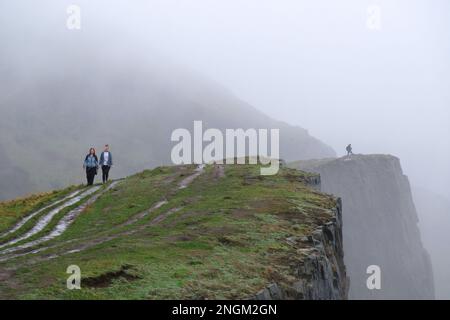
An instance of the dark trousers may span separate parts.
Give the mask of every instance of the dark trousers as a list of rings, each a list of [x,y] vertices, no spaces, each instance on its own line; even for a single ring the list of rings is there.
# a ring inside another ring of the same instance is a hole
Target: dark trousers
[[[103,183],[104,183],[108,181],[110,166],[104,165],[102,165],[102,177]]]
[[[87,184],[89,185],[93,185],[93,184],[97,169],[94,167],[90,168],[86,168]]]

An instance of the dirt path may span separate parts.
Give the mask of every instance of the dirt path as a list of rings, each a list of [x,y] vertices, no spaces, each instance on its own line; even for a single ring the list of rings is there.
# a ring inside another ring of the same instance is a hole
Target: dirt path
[[[61,205],[53,209],[49,212],[39,219],[32,229],[27,232],[21,236],[20,236],[0,245],[0,249],[6,247],[13,245],[23,240],[25,240],[40,232],[52,221],[53,217],[66,208],[71,206],[75,204],[85,197],[97,191],[101,187],[97,186],[91,188],[84,192],[76,196],[72,197]],[[1,255],[5,250],[1,251],[0,252]]]
[[[5,255],[35,246],[48,241],[62,234],[81,212],[86,209],[86,207],[92,204],[104,193],[114,187],[117,183],[117,181],[112,183],[104,190],[96,194],[83,203],[67,213],[61,219],[50,233],[35,240],[27,242],[23,244],[11,247],[0,251],[0,255]],[[55,215],[65,208],[73,205],[94,193],[100,189],[100,186],[95,186],[77,196],[71,198],[71,199],[60,206],[50,211],[48,214],[41,218],[33,228],[23,236],[13,239],[0,247],[4,247],[7,245],[11,245],[23,240],[27,239],[41,231],[49,224]],[[5,261],[5,258],[0,258],[0,261]]]
[[[64,255],[79,252],[105,242],[110,241],[119,237],[129,235],[148,227],[161,222],[174,213],[182,209],[180,208],[172,208],[154,218],[148,223],[140,226],[132,230],[120,232],[116,234],[92,239],[71,248],[61,253],[49,255],[34,260],[32,262],[52,259]],[[60,235],[66,230],[70,223],[59,223],[52,232],[48,235],[33,241],[6,250],[0,251],[0,255],[6,255],[0,258],[0,262],[8,261],[12,259],[24,256],[31,254],[35,254],[57,247],[58,245],[39,248],[21,253],[15,253],[16,251],[27,249],[52,239]],[[148,209],[135,215],[125,222],[115,228],[132,225],[169,202],[166,198],[164,198]],[[199,165],[193,173],[178,183],[178,190],[186,188],[199,176],[204,172],[205,165]],[[60,222],[66,217],[71,217],[70,221],[74,220],[80,212],[84,210],[85,206],[81,205],[67,214]],[[86,204],[89,205],[96,201],[100,194],[90,198]],[[108,187],[108,189],[113,188],[113,184]],[[74,241],[68,240],[66,244]],[[102,193],[107,191],[105,189]]]
[[[183,189],[187,187],[190,184],[200,175],[204,172],[205,165],[204,164],[200,164],[195,170],[194,174],[191,175],[182,180],[178,185],[179,189]]]
[[[0,234],[0,239],[3,238],[8,235],[13,233],[19,229],[24,225],[31,219],[39,214],[44,211],[59,204],[60,203],[68,200],[74,197],[80,193],[82,192],[82,190],[78,190],[56,201],[28,215],[23,218],[10,229]]]
[[[86,241],[82,244],[71,248],[59,253],[51,254],[32,259],[31,263],[35,263],[43,261],[47,261],[53,259],[66,255],[83,251],[106,242],[116,239],[120,237],[131,235],[146,228],[150,226],[154,226],[163,221],[172,214],[177,212],[183,208],[172,208],[158,216],[154,218],[148,223],[140,226],[132,230],[124,231],[113,235],[101,237]],[[35,254],[43,251],[50,248],[47,247],[34,250],[26,253],[16,254],[5,259],[0,258],[0,262],[1,262],[28,255],[29,254]]]

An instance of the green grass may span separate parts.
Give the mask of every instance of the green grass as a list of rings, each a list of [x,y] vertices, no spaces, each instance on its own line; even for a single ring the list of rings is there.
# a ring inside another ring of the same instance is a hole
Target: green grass
[[[193,172],[194,166],[164,167],[138,174],[128,178],[103,195],[91,206],[84,211],[63,235],[41,246],[52,246],[40,254],[17,258],[0,264],[0,270],[11,270],[11,280],[0,285],[0,298],[43,299],[175,299],[179,298],[196,299],[236,299],[249,297],[273,281],[286,286],[296,280],[292,264],[302,258],[297,252],[298,248],[289,244],[286,239],[293,236],[300,237],[310,234],[315,228],[330,220],[332,216],[331,210],[336,204],[334,199],[310,189],[304,182],[309,175],[297,170],[284,168],[276,176],[260,176],[258,165],[227,165],[224,176],[218,178],[214,166],[207,166],[204,173],[185,189],[178,190],[177,186],[180,180]],[[77,264],[82,270],[82,290],[66,290],[66,267]],[[45,260],[47,255],[60,254],[101,237],[115,235],[112,240],[92,246],[83,251]],[[122,224],[132,217],[149,208],[162,199],[167,199],[168,203],[135,223],[128,225]],[[179,208],[158,223],[152,223],[152,219],[168,212],[172,208]]]
[[[92,196],[100,192],[107,187],[104,184],[100,189],[90,195],[86,196],[82,198],[77,202],[72,205],[65,208],[57,213],[53,218],[43,229],[32,236],[26,239],[19,241],[12,245],[7,246],[1,250],[6,249],[12,246],[20,245],[27,242],[35,240],[51,232],[56,226],[61,219],[68,213],[72,210],[79,206],[83,204]],[[54,208],[53,206],[37,216],[32,218],[21,228],[4,239],[10,239],[22,232],[27,231],[32,228],[32,223],[37,221],[41,217],[50,210]],[[61,205],[60,203],[56,206]]]
[[[62,190],[32,195],[28,197],[19,198],[11,201],[0,202],[0,233],[6,231],[19,221],[25,215],[38,210],[47,205],[59,199],[80,188],[82,186],[72,186]]]

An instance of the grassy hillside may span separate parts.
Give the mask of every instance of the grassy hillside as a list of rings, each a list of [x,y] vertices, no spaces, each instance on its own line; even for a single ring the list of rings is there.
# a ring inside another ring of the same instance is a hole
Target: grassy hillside
[[[333,218],[332,210],[336,205],[335,199],[317,192],[305,185],[310,175],[297,170],[284,168],[275,176],[259,176],[259,166],[244,165],[218,166],[210,165],[200,170],[193,166],[161,167],[134,175],[124,180],[90,190],[92,194],[84,196],[87,189],[79,187],[0,204],[0,298],[44,299],[164,299],[243,298],[250,297],[272,282],[288,287],[296,280],[295,268],[303,259],[301,244],[286,239],[308,236],[317,228]],[[46,207],[33,218],[35,222],[52,212],[57,212],[45,226],[27,238],[11,243],[33,229],[33,222],[29,221],[13,233],[5,236],[5,232],[30,214]],[[66,289],[67,267],[75,264],[81,268],[82,275],[81,290]],[[55,211],[64,201],[46,208],[52,201],[77,194],[76,203]],[[50,236],[67,216],[70,223],[65,231],[54,237]]]

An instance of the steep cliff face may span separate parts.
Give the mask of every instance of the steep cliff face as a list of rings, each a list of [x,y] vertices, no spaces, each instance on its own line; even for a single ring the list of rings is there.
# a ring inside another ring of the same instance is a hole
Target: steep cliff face
[[[275,283],[262,290],[253,298],[257,300],[282,299],[335,300],[343,300],[348,298],[349,280],[347,276],[344,261],[342,230],[342,207],[341,200],[337,198],[337,204],[334,210],[334,218],[314,230],[310,236],[305,236],[301,238],[292,237],[288,239],[290,244],[298,246],[298,251],[302,257],[301,261],[296,268],[297,281],[292,284],[289,288],[284,289]]]
[[[337,195],[343,199],[343,234],[346,266],[350,282],[349,299],[419,299],[434,298],[433,276],[429,255],[422,245],[421,236],[417,225],[418,220],[410,189],[408,178],[404,175],[398,158],[386,155],[355,155],[350,157],[296,162],[290,166],[321,174],[321,191]],[[368,289],[367,284],[368,277],[367,268],[372,265],[379,266],[381,271],[381,289]]]

